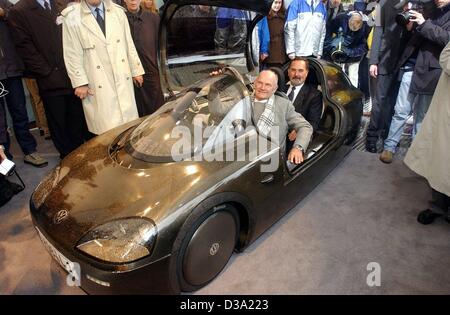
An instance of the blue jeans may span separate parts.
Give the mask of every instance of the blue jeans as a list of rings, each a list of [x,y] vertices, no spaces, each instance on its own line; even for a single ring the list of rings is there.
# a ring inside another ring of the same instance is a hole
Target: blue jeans
[[[408,117],[412,113],[413,96],[409,92],[413,71],[408,71],[403,74],[394,110],[395,111],[391,121],[389,132],[388,136],[384,142],[384,150],[386,150],[394,153],[403,133],[403,129]]]
[[[4,97],[0,101],[5,102],[12,119],[14,132],[19,145],[24,155],[27,155],[36,152],[37,143],[35,139],[29,131],[28,122],[28,116],[26,108],[26,101],[21,77],[13,77],[1,81],[6,89],[9,93]]]
[[[415,136],[419,130],[423,120],[427,112],[432,100],[433,96],[434,95],[420,94],[411,94],[413,98],[414,123],[413,134],[413,136]]]

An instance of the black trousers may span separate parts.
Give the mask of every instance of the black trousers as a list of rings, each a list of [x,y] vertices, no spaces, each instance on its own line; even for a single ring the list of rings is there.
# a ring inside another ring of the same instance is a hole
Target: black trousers
[[[26,108],[26,101],[21,77],[12,77],[1,81],[6,89],[9,93],[4,97],[0,99],[0,102],[5,103],[11,116],[13,125],[14,133],[18,143],[24,155],[27,155],[36,152],[37,142],[29,130],[28,122],[28,116]],[[0,141],[0,144],[3,144],[9,151],[9,138],[4,142]],[[4,122],[0,122],[0,128],[4,128],[3,126]],[[0,105],[4,107],[4,104]]]
[[[435,203],[439,208],[445,212],[447,212],[450,208],[450,197],[433,189],[432,190],[432,198]]]
[[[387,138],[393,114],[400,83],[397,78],[397,74],[388,74],[386,75],[377,75],[376,100],[372,105],[372,108],[370,122],[367,131],[367,136],[366,138],[367,142],[371,142],[375,143],[380,136],[384,140]]]
[[[369,62],[367,57],[365,56],[361,61],[359,66],[358,75],[359,84],[358,87],[364,94],[364,95],[367,100],[370,96],[369,79],[370,78],[369,71]]]
[[[139,88],[135,86],[135,96],[138,112],[139,117],[141,117],[152,114],[164,104],[164,97],[161,89],[159,76],[157,75],[145,74],[143,77],[144,81],[143,86]]]
[[[42,96],[44,106],[49,128],[53,142],[60,155],[61,158],[63,158],[83,143],[89,138],[86,122],[80,99],[73,94],[72,95]]]

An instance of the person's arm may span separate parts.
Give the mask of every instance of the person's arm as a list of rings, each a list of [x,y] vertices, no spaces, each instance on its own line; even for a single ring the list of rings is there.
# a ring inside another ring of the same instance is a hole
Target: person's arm
[[[319,46],[319,52],[317,57],[321,58],[323,55],[323,50],[326,34],[326,15],[324,18],[322,29],[321,38]]]
[[[0,145],[0,163],[4,161],[3,160],[7,159],[6,154],[5,156],[5,151],[3,145]]]
[[[294,0],[289,6],[287,11],[285,24],[284,28],[285,34],[285,39],[286,53],[290,59],[295,59],[295,37],[297,25],[298,15],[298,1]]]
[[[425,38],[443,47],[450,41],[450,30],[434,24],[429,19],[424,21],[419,25],[417,26],[416,31]],[[420,16],[422,14],[418,13],[413,15],[417,17],[418,25],[421,20]],[[416,21],[413,18],[412,21]]]
[[[143,82],[143,77],[142,77],[145,72],[139,57],[132,38],[129,24],[125,13],[121,10],[122,20],[123,24],[125,28],[124,32],[125,32],[126,43],[127,47],[127,53],[132,75],[134,81],[137,86],[142,86]]]
[[[8,18],[8,22],[13,41],[17,51],[22,60],[23,60],[28,71],[38,76],[44,77],[50,75],[52,68],[36,47],[28,28],[27,22],[22,13],[14,9],[14,7],[9,11]]]
[[[269,50],[270,36],[268,25],[267,17],[265,17],[258,23],[258,27],[260,43],[260,55],[264,55],[266,58],[269,54]]]
[[[74,26],[75,22],[70,19],[74,17],[67,16],[67,14],[70,10],[69,8],[63,11],[62,13],[64,17],[62,34],[63,32],[63,52],[64,60],[68,75],[71,81],[72,87],[75,89],[74,94],[81,99],[85,98],[89,95],[94,95],[93,91],[89,89],[88,84],[89,82],[87,74],[84,68],[84,60],[83,62],[84,53],[82,45],[76,29]],[[88,49],[94,49],[93,47]]]
[[[353,58],[360,57],[361,57],[366,54],[368,50],[366,38],[362,36],[359,36],[358,40],[358,44],[353,47],[346,47],[344,50],[344,51],[348,56]]]
[[[440,64],[445,73],[449,76],[450,76],[450,42],[449,42],[442,52],[440,56]]]
[[[295,128],[297,135],[294,145],[298,145],[302,147],[305,152],[306,152],[308,146],[313,133],[313,129],[311,125],[300,113],[296,112],[294,106],[289,102],[287,111],[286,112],[286,121],[290,130]]]
[[[383,34],[383,28],[380,26],[375,26],[373,32],[373,33],[370,56],[369,64],[372,65],[378,65],[380,54],[379,56],[380,51]]]

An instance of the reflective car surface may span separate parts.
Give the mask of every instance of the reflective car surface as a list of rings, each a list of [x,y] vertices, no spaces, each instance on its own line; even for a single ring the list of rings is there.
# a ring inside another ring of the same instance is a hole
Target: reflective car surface
[[[269,12],[271,1],[171,0],[166,3],[161,21],[160,40],[160,61],[161,81],[168,95],[167,102],[155,113],[111,130],[93,139],[70,154],[37,187],[29,202],[33,222],[47,250],[80,284],[86,292],[104,294],[171,293],[196,290],[212,281],[224,267],[234,251],[242,251],[311,191],[348,154],[359,127],[362,111],[362,94],[354,88],[338,66],[321,60],[311,59],[308,81],[323,92],[324,106],[321,123],[306,152],[306,159],[300,166],[286,162],[286,152],[270,139],[262,137],[254,126],[251,102],[252,80],[257,74],[253,30],[258,20]],[[216,30],[205,29],[200,33],[187,26],[202,13],[203,22]],[[208,73],[224,64],[230,66],[223,74],[211,77]],[[222,28],[235,26],[232,38],[225,44],[226,31]],[[261,142],[268,147],[264,150],[259,149]]]

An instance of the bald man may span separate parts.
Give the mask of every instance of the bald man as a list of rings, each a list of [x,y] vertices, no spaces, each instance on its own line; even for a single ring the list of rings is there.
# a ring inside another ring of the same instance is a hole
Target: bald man
[[[261,72],[254,82],[255,91],[254,96],[254,106],[253,106],[255,121],[259,133],[265,135],[269,135],[273,127],[278,127],[278,143],[283,150],[286,146],[286,136],[289,130],[296,130],[297,134],[294,144],[288,155],[288,160],[292,163],[299,164],[303,162],[305,153],[310,141],[313,132],[313,128],[303,116],[295,111],[295,109],[290,100],[274,94],[277,89],[278,78],[276,73],[270,70],[266,70]]]

